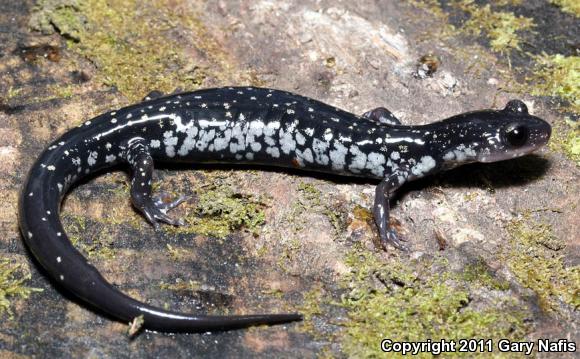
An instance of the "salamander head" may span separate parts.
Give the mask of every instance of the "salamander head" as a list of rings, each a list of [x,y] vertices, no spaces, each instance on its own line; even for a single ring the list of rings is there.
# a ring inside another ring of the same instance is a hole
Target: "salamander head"
[[[525,155],[537,150],[547,144],[551,134],[551,126],[543,120],[535,116],[529,115],[527,107],[521,100],[510,100],[501,112],[502,113],[498,118],[494,120],[497,124],[497,129],[495,135],[491,136],[487,136],[488,147],[489,151],[484,148],[478,153],[477,160],[480,162],[492,162],[504,160]]]
[[[455,165],[468,162],[494,162],[522,156],[530,153],[547,144],[551,134],[551,126],[543,120],[528,113],[527,107],[521,100],[510,100],[502,111],[486,110],[463,114],[443,121],[446,125],[446,131],[454,134],[446,144],[442,156],[447,165]]]

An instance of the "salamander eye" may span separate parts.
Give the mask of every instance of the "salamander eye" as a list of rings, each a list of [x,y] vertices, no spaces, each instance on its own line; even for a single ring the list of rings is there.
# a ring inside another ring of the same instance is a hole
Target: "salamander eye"
[[[507,127],[505,131],[505,137],[508,143],[513,147],[520,147],[527,143],[529,132],[528,128],[522,125],[516,124],[512,124]]]

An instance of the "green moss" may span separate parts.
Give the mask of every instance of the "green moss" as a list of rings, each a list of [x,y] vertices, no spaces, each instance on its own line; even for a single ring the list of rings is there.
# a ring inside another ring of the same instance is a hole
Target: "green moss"
[[[521,35],[527,31],[531,31],[535,26],[533,19],[521,16],[517,16],[511,12],[497,11],[499,7],[520,5],[523,1],[517,0],[500,0],[481,6],[473,0],[455,0],[446,3],[455,8],[465,12],[471,17],[462,27],[463,31],[476,36],[482,35],[489,39],[492,50],[498,52],[506,54],[515,49],[520,50]],[[576,113],[580,112],[580,61],[578,56],[548,55],[534,56],[535,66],[525,84],[521,84],[508,72],[498,72],[496,76],[505,76],[505,82],[510,83],[511,91],[542,96],[557,96],[570,103],[570,110]],[[424,10],[440,19],[446,25],[449,21],[448,15],[443,9],[439,0],[408,0],[412,5]],[[439,29],[431,29],[426,35],[427,41],[432,41],[434,36],[441,38],[458,35],[457,31],[447,31],[444,36]],[[464,47],[456,49],[456,56],[472,60],[474,51],[479,49],[469,46],[466,51]],[[579,1],[553,0],[567,10],[578,9]],[[572,139],[576,145],[571,147],[578,149],[577,140]],[[486,56],[478,56],[482,59]]]
[[[557,122],[553,125],[551,138],[548,146],[554,151],[563,153],[571,160],[575,162],[580,167],[580,123],[566,118],[564,122],[565,123]]]
[[[464,24],[463,29],[472,34],[478,36],[482,34],[488,38],[491,47],[493,51],[504,53],[516,49],[520,50],[520,33],[524,31],[532,29],[535,25],[533,19],[520,16],[516,16],[510,12],[494,11],[489,4],[482,7],[475,4],[473,0],[464,0],[454,2],[460,9],[468,13],[472,17]]]
[[[23,90],[24,89],[20,88],[15,89],[11,86],[8,90],[7,97],[9,99],[16,97],[20,94]]]
[[[298,185],[297,189],[300,195],[296,197],[291,206],[291,209],[284,220],[291,224],[293,232],[296,233],[304,229],[304,221],[300,220],[306,212],[312,212],[319,209],[322,202],[322,194],[312,183],[300,182]],[[282,257],[286,258],[283,254]]]
[[[60,98],[71,98],[73,94],[73,87],[71,86],[66,86],[64,87],[59,87],[56,91],[56,95]]]
[[[189,250],[181,248],[175,248],[168,244],[166,246],[169,257],[174,261],[179,262],[177,261],[182,261],[187,259],[191,257],[191,253]]]
[[[260,247],[256,250],[256,257],[261,258],[268,254],[269,251],[267,246],[265,245],[264,245]]]
[[[321,201],[321,192],[313,185],[311,183],[301,182],[298,186],[298,191],[299,191],[303,194],[305,199],[310,202],[314,205],[319,205]]]
[[[548,0],[551,1],[549,2],[558,6],[565,12],[571,13],[577,17],[580,17],[580,2],[577,0]]]
[[[524,0],[495,0],[494,3],[494,5],[499,7],[504,6],[510,6],[521,5],[523,1]]]
[[[526,215],[522,219],[514,220],[508,225],[507,229],[511,237],[509,249],[505,258],[510,269],[524,286],[533,290],[537,294],[541,307],[547,311],[556,311],[562,301],[577,310],[580,305],[580,266],[565,266],[562,256],[558,251],[564,247],[563,242],[553,234],[551,226],[546,224],[536,223]]]
[[[296,257],[302,245],[298,239],[290,239],[283,242],[283,248],[280,252],[277,262],[277,267],[283,271],[287,271],[287,264],[292,262],[296,260]]]
[[[463,197],[465,201],[469,202],[474,201],[477,197],[478,199],[479,194],[478,192],[467,192]]]
[[[564,56],[560,54],[552,55],[543,54],[536,58],[536,67],[533,75],[527,79],[533,86],[533,94],[543,96],[558,96],[569,102],[571,107],[574,112],[580,112],[580,56]]]
[[[322,314],[322,311],[320,305],[323,300],[323,293],[321,287],[317,287],[309,291],[304,294],[302,302],[302,306],[300,308],[300,313],[302,313],[307,321],[311,320],[313,316]]]
[[[53,95],[49,97],[45,98],[37,99],[37,101],[44,101],[52,99],[67,99],[73,97],[74,85],[60,86],[56,85],[58,86],[51,86],[50,91]]]
[[[43,291],[39,288],[33,288],[25,286],[24,284],[31,279],[31,275],[26,266],[6,258],[0,258],[0,316],[8,312],[9,317],[12,318],[11,301],[18,298],[27,299],[31,293]]]
[[[159,285],[161,289],[167,290],[184,293],[195,293],[201,290],[202,286],[199,282],[191,280],[185,281],[179,278],[173,283],[167,283],[163,282]]]
[[[180,44],[170,36],[172,22],[167,10],[163,10],[161,4],[158,8],[135,0],[121,1],[90,0],[83,3],[81,10],[88,18],[87,28],[83,33],[78,44],[73,46],[80,54],[94,61],[99,71],[98,79],[106,85],[115,87],[132,100],[137,100],[153,89],[171,93],[177,87],[197,87],[204,76],[197,67],[182,56]]]
[[[204,189],[196,200],[196,208],[185,217],[186,226],[169,228],[166,230],[179,233],[201,234],[219,238],[224,238],[231,233],[231,231],[243,228],[256,235],[258,234],[260,229],[265,222],[265,204],[259,199],[254,196],[235,193],[230,187],[221,187],[214,189]]]
[[[80,13],[81,9],[79,1],[73,0],[39,0],[33,9],[29,24],[32,29],[39,31],[45,34],[50,34],[55,31],[67,38],[79,41],[86,25],[86,18]]]
[[[186,89],[199,87],[208,75],[218,78],[232,78],[232,67],[227,55],[210,35],[188,4],[166,0],[151,2],[136,0],[90,0],[86,1],[62,0],[43,0],[35,7],[30,23],[31,28],[45,32],[56,31],[73,41],[69,42],[69,47],[80,55],[89,59],[98,69],[95,79],[106,85],[115,87],[131,100],[138,100],[153,89],[168,93],[178,88]],[[176,27],[189,35],[194,41],[186,43],[197,48],[189,50],[174,34]],[[197,51],[204,54],[204,65],[198,65],[191,54]],[[251,82],[249,71],[246,77]]]
[[[461,276],[449,271],[445,260],[428,261],[409,264],[397,257],[392,257],[387,260],[380,259],[373,253],[358,247],[347,256],[346,263],[352,271],[344,278],[343,286],[349,291],[338,304],[346,310],[348,319],[344,324],[344,331],[337,336],[343,350],[348,357],[384,357],[379,345],[382,339],[387,338],[397,341],[410,341],[470,338],[508,338],[513,340],[522,339],[528,329],[523,321],[524,309],[518,309],[510,300],[502,300],[486,305],[470,306],[472,294],[470,289],[473,283],[469,283]],[[477,266],[468,279],[473,280],[481,280],[482,270]],[[418,357],[432,357],[428,354]]]
[[[69,214],[65,214],[63,217],[63,226],[71,243],[89,258],[94,259],[110,259],[115,258],[117,252],[113,249],[114,239],[111,235],[107,233],[99,232],[88,238],[86,237],[89,232],[87,229],[87,220],[84,216]]]
[[[329,200],[323,198],[322,192],[310,183],[301,182],[298,186],[298,190],[302,195],[303,200],[299,199],[297,204],[296,213],[293,213],[293,218],[301,218],[302,211],[309,210],[319,211],[327,217],[334,229],[337,236],[346,228],[346,215],[340,211],[340,208],[335,208]]]
[[[496,290],[509,290],[509,284],[507,281],[496,278],[491,274],[488,267],[481,258],[474,263],[466,265],[461,274],[462,278],[466,281],[476,283],[481,286]]]
[[[321,287],[318,286],[306,292],[303,296],[302,304],[297,310],[304,316],[304,320],[301,324],[300,329],[301,332],[304,332],[309,334],[316,338],[320,338],[320,334],[316,330],[313,324],[313,317],[323,314],[323,310],[321,309],[321,305],[323,302],[327,302]]]
[[[439,1],[437,0],[408,0],[406,1],[416,8],[424,10],[433,16],[435,16],[441,19],[446,19],[447,17],[446,13],[443,10]]]
[[[345,216],[341,215],[337,210],[328,206],[324,209],[324,213],[329,220],[334,229],[335,234],[338,235],[343,232],[346,228],[346,223]]]

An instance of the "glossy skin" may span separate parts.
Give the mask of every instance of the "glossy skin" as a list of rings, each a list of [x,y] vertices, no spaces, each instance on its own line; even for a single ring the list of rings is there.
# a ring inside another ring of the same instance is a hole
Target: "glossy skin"
[[[503,111],[488,110],[459,115],[443,121],[421,126],[404,126],[387,109],[379,108],[359,116],[340,110],[317,101],[283,91],[255,88],[224,88],[204,90],[158,98],[101,115],[64,134],[45,150],[31,169],[20,199],[19,218],[24,240],[38,261],[57,282],[84,301],[122,321],[128,322],[142,315],[145,328],[162,331],[180,331],[199,332],[234,329],[261,324],[277,324],[301,319],[300,314],[273,314],[238,316],[211,316],[175,313],[152,307],[128,297],[109,284],[70,243],[59,218],[60,204],[71,185],[91,173],[121,163],[128,163],[132,171],[131,203],[156,227],[160,221],[175,225],[183,224],[167,215],[167,211],[182,202],[184,198],[179,198],[171,203],[164,203],[151,194],[153,161],[192,163],[206,162],[247,163],[300,169],[381,180],[376,191],[374,213],[382,243],[404,248],[403,244],[388,224],[389,196],[404,183],[447,168],[470,162],[490,162],[524,155],[546,144],[551,132],[550,126],[542,120],[529,114],[521,101],[510,101]]]

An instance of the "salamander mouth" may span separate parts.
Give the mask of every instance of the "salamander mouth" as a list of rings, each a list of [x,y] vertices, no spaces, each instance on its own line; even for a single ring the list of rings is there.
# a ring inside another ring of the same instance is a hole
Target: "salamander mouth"
[[[477,156],[477,162],[488,163],[502,161],[523,156],[533,152],[542,146],[527,146],[517,149],[519,150],[503,150],[505,151],[491,153],[484,151]]]

